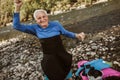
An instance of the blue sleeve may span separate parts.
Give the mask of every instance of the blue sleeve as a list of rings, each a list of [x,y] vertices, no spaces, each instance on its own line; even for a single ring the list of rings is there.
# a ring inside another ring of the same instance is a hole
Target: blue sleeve
[[[18,13],[14,13],[13,20],[13,28],[20,31],[31,34],[35,35],[35,30],[34,25],[29,25],[21,24],[20,21],[20,14]]]
[[[61,34],[71,38],[76,38],[75,35],[76,34],[67,30],[57,21]]]

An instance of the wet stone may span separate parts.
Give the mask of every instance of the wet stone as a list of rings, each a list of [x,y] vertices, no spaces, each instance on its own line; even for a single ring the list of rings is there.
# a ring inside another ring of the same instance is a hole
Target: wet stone
[[[43,56],[43,54],[40,43],[39,42],[36,38],[27,36],[24,36],[24,38],[17,38],[12,40],[8,40],[4,42],[0,42],[0,75],[1,79],[10,80],[43,80],[43,72],[40,64]],[[91,37],[91,40],[86,40],[86,42],[82,42],[76,41],[78,42],[72,42],[67,45],[70,45],[66,47],[68,52],[72,54],[73,56],[72,70],[73,74],[73,76],[74,80],[76,77],[74,73],[75,73],[78,67],[77,68],[77,63],[81,60],[92,60],[101,58],[106,61],[110,62],[112,66],[115,70],[120,71],[120,26],[116,26],[118,27],[113,27],[105,31],[95,34],[95,39],[93,33]],[[97,39],[96,39],[97,37],[101,37]],[[93,37],[94,40],[92,40]],[[109,32],[112,31],[111,33]],[[70,41],[65,41],[68,42]],[[111,35],[113,36],[110,36]]]

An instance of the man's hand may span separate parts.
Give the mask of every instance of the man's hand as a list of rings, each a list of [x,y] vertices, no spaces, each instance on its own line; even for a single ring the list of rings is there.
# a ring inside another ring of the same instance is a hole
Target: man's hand
[[[85,37],[85,33],[83,32],[80,33],[75,35],[78,40],[79,38],[79,40],[83,41]]]
[[[19,12],[22,5],[22,0],[14,0],[15,10],[15,12]]]

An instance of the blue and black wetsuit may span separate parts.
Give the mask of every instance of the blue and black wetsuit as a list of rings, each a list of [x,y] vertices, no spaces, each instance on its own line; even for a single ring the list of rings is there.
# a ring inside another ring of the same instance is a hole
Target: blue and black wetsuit
[[[42,68],[44,72],[47,76],[49,79],[50,80],[64,80],[69,72],[71,67],[72,59],[72,55],[67,52],[66,51],[63,46],[62,41],[60,37],[61,34],[71,38],[75,38],[75,33],[65,30],[61,24],[57,21],[53,21],[49,22],[49,23],[48,27],[44,28],[43,29],[40,25],[36,24],[29,25],[21,24],[20,21],[19,13],[14,13],[13,22],[13,27],[17,30],[31,34],[32,34],[38,37],[39,38],[42,45],[44,55],[43,53],[43,59],[41,63],[42,67]]]

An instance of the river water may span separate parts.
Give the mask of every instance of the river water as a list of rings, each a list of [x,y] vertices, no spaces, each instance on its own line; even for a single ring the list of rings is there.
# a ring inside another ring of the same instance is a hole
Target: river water
[[[99,32],[103,30],[105,30],[109,28],[111,27],[109,26],[113,26],[118,25],[120,24],[120,10],[117,10],[113,11],[103,15],[93,17],[83,21],[77,22],[73,24],[64,25],[65,28],[73,32],[79,33],[80,32],[91,33],[95,33]],[[21,34],[24,34],[18,31],[14,30],[12,26],[6,26],[8,27],[0,28],[0,41],[3,40],[9,39],[17,36]]]
[[[69,52],[73,54],[73,64],[72,69],[73,75],[73,79],[75,79],[75,78],[74,74],[77,68],[77,62],[80,60],[91,60],[101,58],[113,64],[113,68],[117,70],[118,71],[120,71],[120,31],[119,33],[120,27],[120,10],[116,10],[106,14],[90,18],[86,20],[74,23],[75,24],[64,25],[66,29],[77,33],[78,32],[82,32],[82,31],[88,34],[88,33],[92,34],[100,32],[102,32],[104,33],[103,35],[103,38],[99,40],[94,42],[84,43],[75,43],[78,41],[74,41],[66,38],[63,38],[64,43],[66,44],[65,47],[68,48]],[[43,80],[41,79],[40,79],[42,75],[40,74],[42,73],[41,69],[41,65],[40,65],[42,58],[41,53],[42,55],[41,48],[36,40],[38,39],[32,38],[24,38],[23,40],[19,41],[13,41],[16,39],[12,39],[12,41],[7,41],[11,43],[3,46],[0,46],[0,72],[1,70],[0,76],[1,80]],[[1,28],[0,31],[0,40],[4,40],[18,37],[18,35],[26,35],[21,32],[14,30],[11,25],[10,27]],[[113,27],[113,29],[109,29],[112,27]],[[105,32],[104,32],[105,30],[109,30]],[[106,35],[104,35],[104,34],[108,34]],[[114,35],[112,34],[115,33]]]

